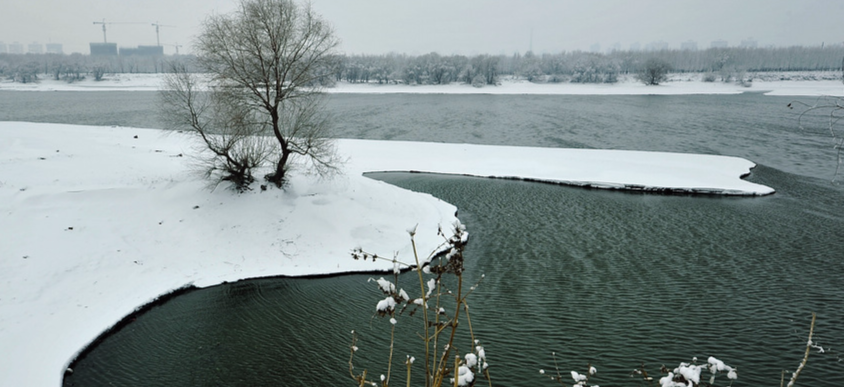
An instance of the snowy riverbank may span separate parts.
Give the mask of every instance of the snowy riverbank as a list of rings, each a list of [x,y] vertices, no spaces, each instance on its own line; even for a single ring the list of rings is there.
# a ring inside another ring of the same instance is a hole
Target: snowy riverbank
[[[614,84],[592,84],[556,83],[540,84],[504,77],[498,86],[487,86],[479,88],[464,84],[405,86],[339,82],[335,87],[324,89],[329,93],[375,93],[379,94],[398,93],[427,94],[511,94],[564,95],[677,95],[700,94],[737,94],[745,92],[761,92],[767,95],[792,96],[844,96],[844,88],[838,72],[784,72],[780,73],[757,73],[752,83],[747,87],[735,83],[711,82],[702,81],[703,74],[671,74],[669,81],[657,86],[646,86],[631,76],[621,76],[619,82]],[[0,90],[39,91],[157,91],[162,84],[162,74],[113,74],[98,82],[88,79],[72,83],[57,81],[44,77],[37,83],[24,84],[7,81],[0,82]]]
[[[437,225],[446,228],[455,221],[455,207],[427,194],[415,193],[361,176],[364,171],[422,171],[554,181],[611,188],[628,186],[723,192],[728,194],[759,195],[774,192],[769,188],[739,179],[755,164],[740,158],[648,152],[581,150],[355,140],[338,140],[339,151],[348,159],[340,176],[325,182],[297,173],[287,190],[254,191],[239,195],[221,187],[212,190],[190,173],[190,158],[179,156],[192,152],[192,143],[185,135],[148,129],[0,122],[0,313],[0,385],[59,386],[65,367],[85,345],[133,310],[163,294],[190,284],[201,287],[247,278],[280,275],[293,276],[390,269],[390,264],[353,261],[349,250],[359,246],[373,252],[411,256],[407,230],[418,224],[417,242],[423,254],[438,246]]]

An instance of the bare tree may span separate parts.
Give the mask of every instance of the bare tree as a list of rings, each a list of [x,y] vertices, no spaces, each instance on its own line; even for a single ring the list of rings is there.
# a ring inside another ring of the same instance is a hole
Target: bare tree
[[[671,70],[671,66],[666,62],[662,60],[654,58],[649,59],[642,65],[637,74],[637,79],[647,85],[656,85],[667,80],[667,73]]]
[[[338,160],[330,136],[328,122],[324,114],[319,86],[325,77],[333,77],[339,56],[333,53],[339,42],[335,37],[331,26],[312,10],[310,4],[301,5],[291,0],[241,0],[239,8],[230,14],[212,16],[207,19],[195,45],[197,71],[210,75],[202,91],[198,91],[197,78],[178,70],[168,76],[169,91],[163,91],[165,106],[169,103],[178,104],[164,111],[182,116],[174,122],[179,122],[200,135],[227,177],[241,186],[252,181],[252,169],[269,159],[274,164],[273,171],[265,176],[266,180],[280,187],[284,183],[292,156],[303,156],[310,170],[322,175],[336,170]],[[275,139],[271,152],[264,155],[263,141],[247,139],[263,135]],[[248,157],[240,151],[247,150],[258,152]]]

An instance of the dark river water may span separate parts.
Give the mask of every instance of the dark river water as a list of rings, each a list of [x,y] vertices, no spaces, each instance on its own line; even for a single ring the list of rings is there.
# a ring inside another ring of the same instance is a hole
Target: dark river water
[[[436,196],[456,205],[472,237],[466,252],[467,278],[473,284],[484,273],[485,279],[470,299],[473,330],[486,349],[494,386],[552,385],[537,372],[554,368],[553,351],[563,374],[592,365],[599,369],[595,384],[640,386],[627,375],[643,362],[654,375],[662,364],[672,368],[682,361],[714,356],[739,369],[738,386],[779,385],[781,370],[794,370],[802,359],[812,311],[818,314],[814,340],[828,350],[824,354],[813,352],[798,384],[808,386],[844,386],[844,291],[844,188],[831,182],[836,167],[832,142],[820,124],[800,130],[786,98],[746,94],[727,96],[555,96],[331,95],[328,104],[337,121],[338,137],[540,146],[675,151],[741,156],[759,164],[748,179],[777,189],[774,195],[756,198],[651,195],[464,177],[398,173],[373,174],[369,177]],[[74,364],[74,373],[65,378],[65,385],[88,386],[129,385],[143,386],[252,385],[330,386],[354,385],[347,372],[351,329],[360,333],[355,367],[377,375],[386,371],[389,323],[371,315],[381,296],[365,274],[324,278],[251,280],[187,292],[148,310],[97,344]],[[0,120],[14,120],[156,127],[154,92],[59,93],[0,92]],[[402,319],[397,354],[421,357],[413,318]],[[410,290],[413,278],[401,277]],[[722,375],[716,385],[728,385]]]

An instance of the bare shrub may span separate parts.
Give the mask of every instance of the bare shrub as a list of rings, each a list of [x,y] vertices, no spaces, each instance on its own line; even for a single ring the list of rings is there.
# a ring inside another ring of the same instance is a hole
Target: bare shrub
[[[198,137],[204,145],[197,156],[198,164],[201,174],[213,182],[230,181],[237,190],[246,190],[254,180],[253,171],[260,166],[268,159],[273,144],[265,135],[265,127],[256,121],[262,117],[255,117],[251,110],[246,106],[237,89],[202,89],[196,75],[187,72],[184,65],[172,64],[171,72],[165,79],[165,88],[159,92],[160,107],[163,119],[173,128],[184,129]]]

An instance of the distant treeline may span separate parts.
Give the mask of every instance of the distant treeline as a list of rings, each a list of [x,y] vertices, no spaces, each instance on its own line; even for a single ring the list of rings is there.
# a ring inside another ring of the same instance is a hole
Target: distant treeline
[[[64,54],[10,54],[0,53],[0,78],[7,79],[22,83],[32,83],[44,78],[73,82],[88,78],[99,80],[107,74],[122,73],[156,73],[165,71],[165,63],[173,58],[191,61],[190,57],[148,56],[118,56],[108,57],[84,55],[76,53],[68,55]]]
[[[503,75],[519,77],[535,82],[614,83],[620,74],[635,74],[648,59],[659,59],[669,64],[673,72],[709,74],[706,79],[719,78],[726,81],[747,73],[797,71],[841,71],[844,58],[844,46],[824,47],[797,47],[784,48],[714,48],[700,51],[680,50],[645,51],[616,51],[606,54],[577,51],[538,55],[531,53],[493,56],[481,55],[470,57],[459,55],[444,56],[434,53],[416,56],[394,54],[378,55],[353,55],[343,57],[335,77],[336,81],[417,84],[447,84],[452,82],[493,84],[498,77]],[[479,73],[483,75],[483,79],[478,78]]]
[[[322,83],[329,86],[335,82],[434,85],[459,82],[479,86],[496,84],[501,76],[519,77],[534,82],[613,83],[623,74],[635,74],[648,59],[659,59],[669,64],[673,72],[705,74],[704,79],[730,81],[758,72],[813,71],[841,71],[844,58],[844,45],[821,47],[753,48],[713,48],[702,50],[618,51],[606,54],[576,51],[540,55],[531,53],[508,55],[443,55],[432,53],[416,56],[401,54],[367,55],[342,55],[337,57],[338,67],[328,72]],[[0,53],[0,77],[20,82],[33,82],[44,77],[71,82],[90,77],[97,80],[110,73],[154,73],[166,71],[168,61],[182,62],[189,66],[194,58],[188,55],[156,57],[146,56],[100,57],[75,54],[17,55]]]

